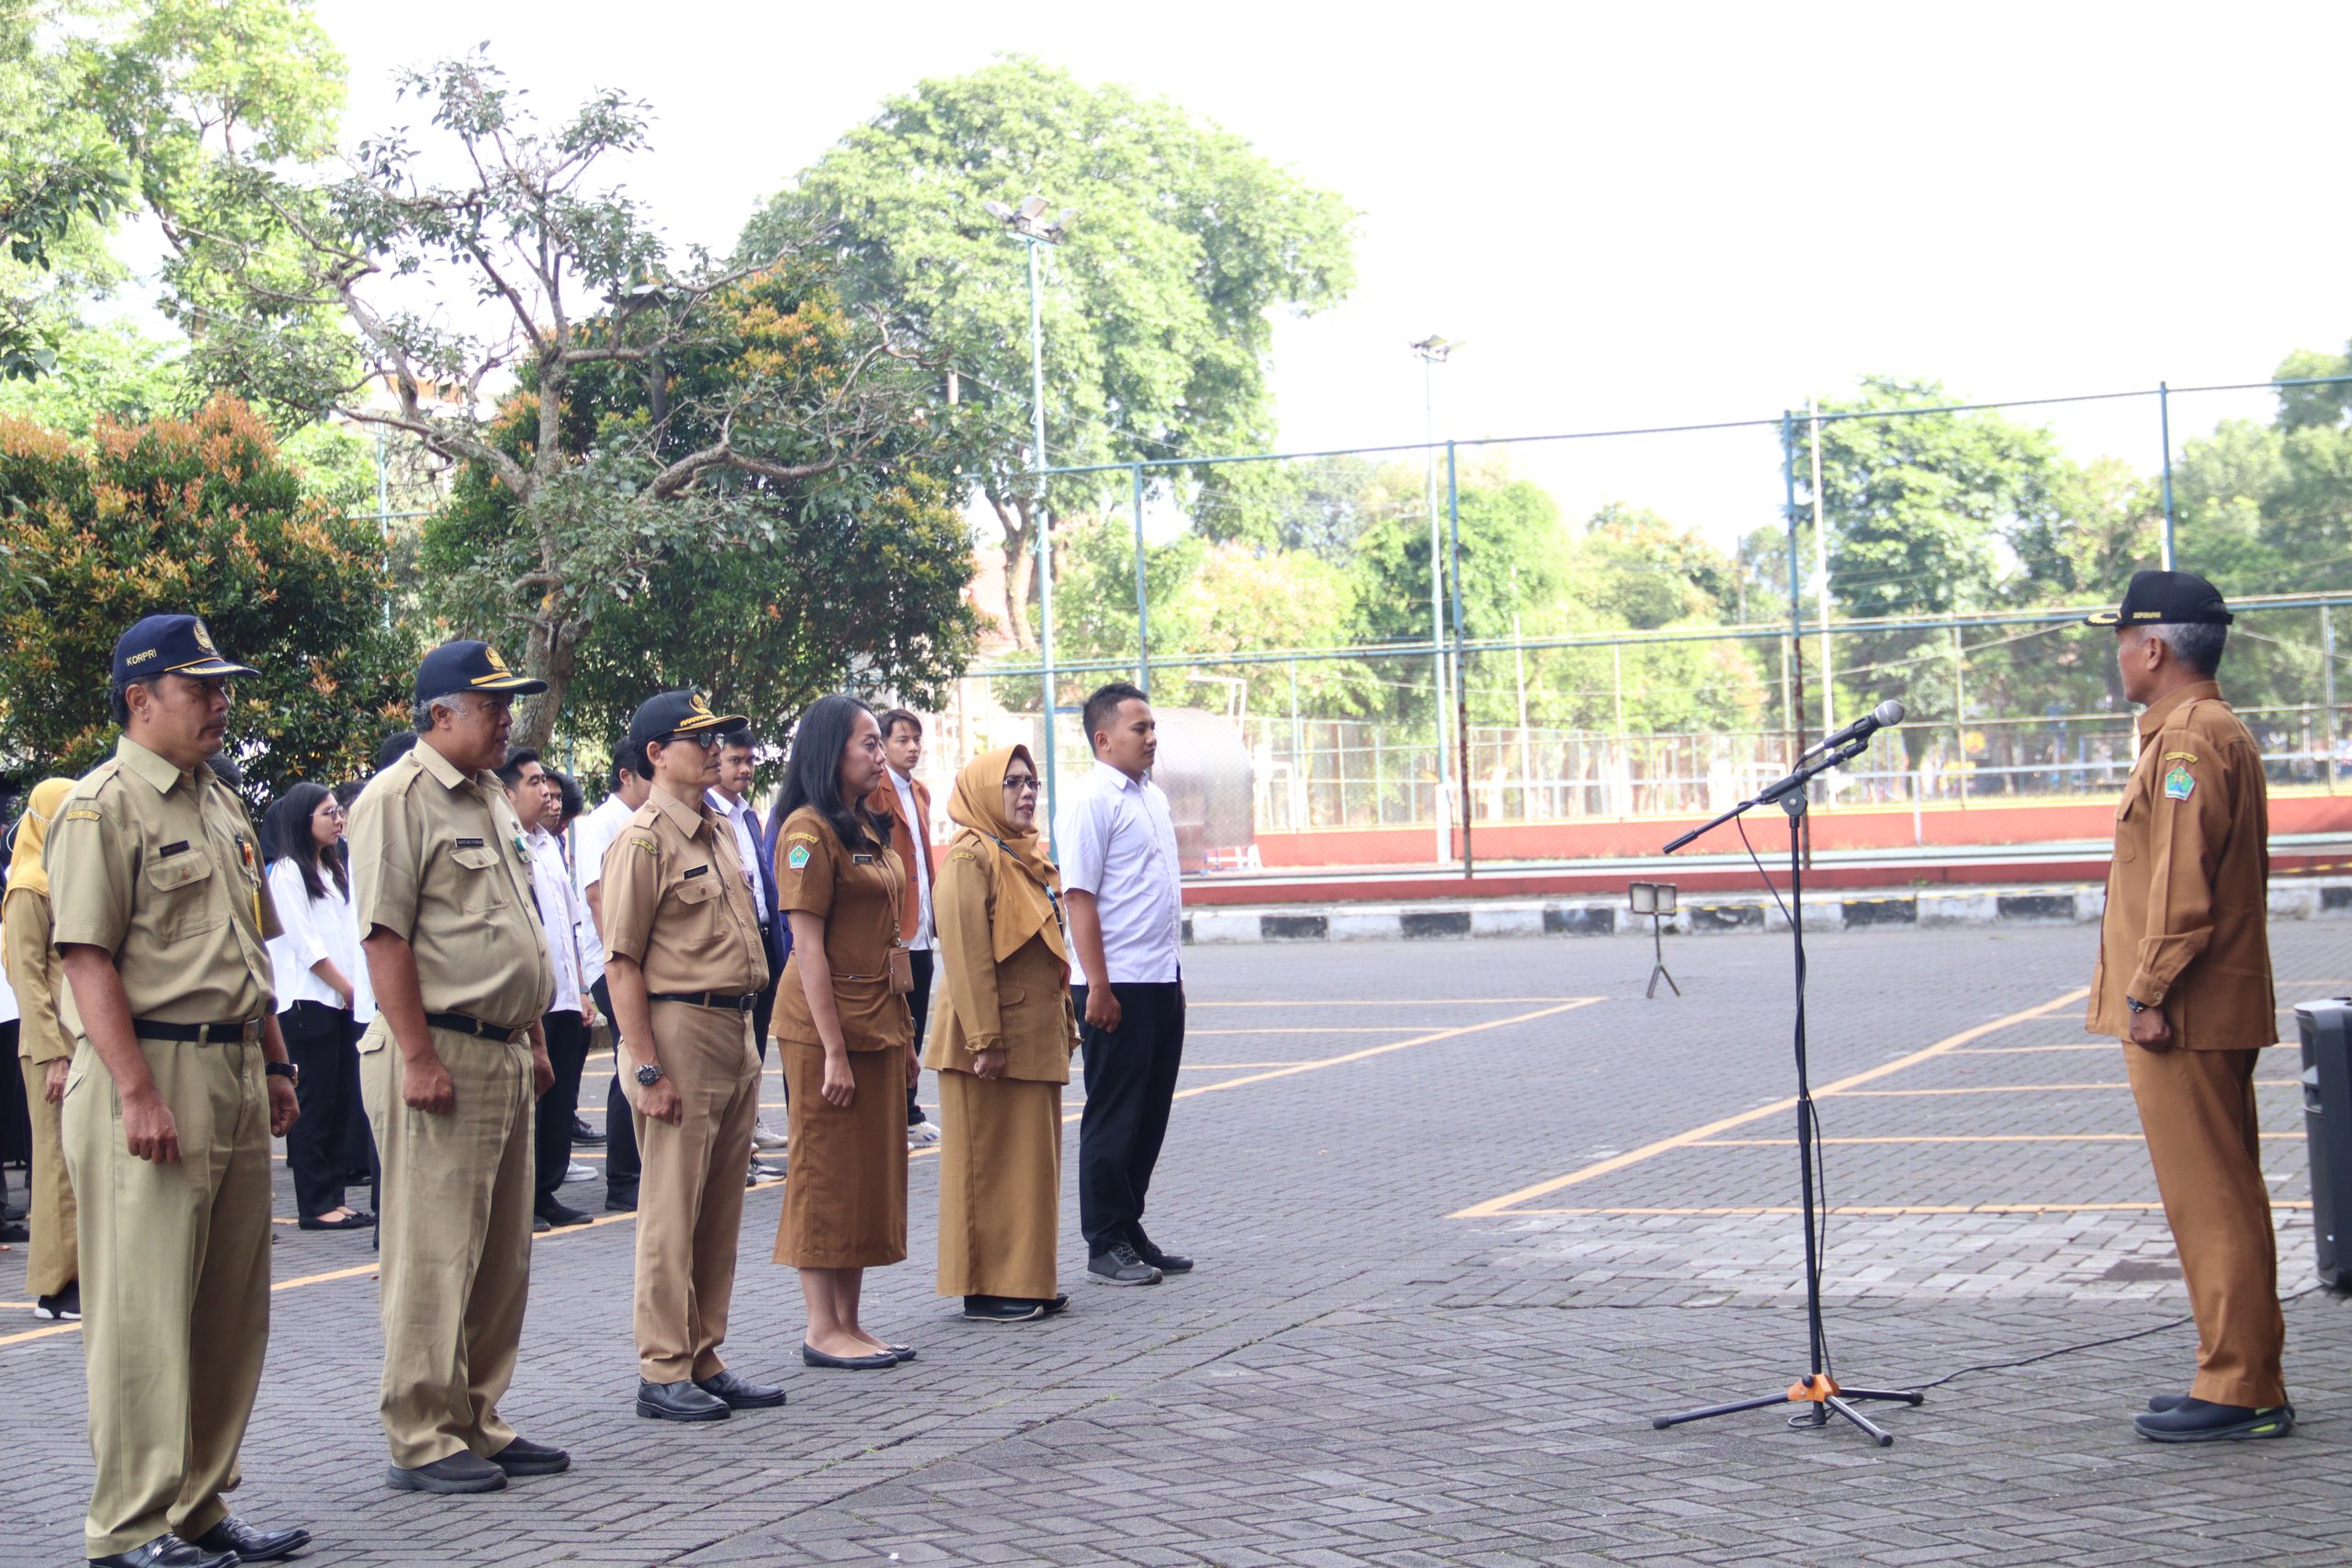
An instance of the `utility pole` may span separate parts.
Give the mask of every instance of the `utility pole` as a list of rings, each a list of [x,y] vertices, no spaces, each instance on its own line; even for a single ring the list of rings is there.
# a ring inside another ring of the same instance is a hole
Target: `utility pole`
[[[1447,735],[1448,684],[1445,649],[1445,601],[1442,528],[1437,492],[1436,449],[1434,432],[1434,371],[1459,344],[1434,334],[1409,345],[1425,366],[1425,444],[1430,542],[1431,638],[1435,708],[1436,796],[1434,804],[1435,836],[1434,859],[1441,864],[1449,859],[1449,815],[1446,805],[1448,774]]]
[[[1816,615],[1820,629],[1821,728],[1826,736],[1837,728],[1834,705],[1832,647],[1829,626],[1831,604],[1825,518],[1821,446],[1821,422],[1816,400],[1809,396],[1811,483],[1817,593]]]

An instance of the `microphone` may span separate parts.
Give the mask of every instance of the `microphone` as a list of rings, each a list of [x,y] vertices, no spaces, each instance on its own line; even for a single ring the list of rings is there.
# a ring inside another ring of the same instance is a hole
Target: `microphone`
[[[1871,736],[1879,729],[1899,724],[1905,716],[1905,708],[1898,699],[1888,698],[1869,714],[1808,747],[1799,757],[1800,762]]]

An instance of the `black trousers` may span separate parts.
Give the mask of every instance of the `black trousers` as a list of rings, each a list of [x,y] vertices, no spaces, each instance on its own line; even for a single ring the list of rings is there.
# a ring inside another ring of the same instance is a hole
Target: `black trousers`
[[[914,1052],[919,1059],[924,1046],[934,968],[934,953],[929,949],[910,951],[913,986],[908,998],[912,1018]],[[907,1097],[907,1122],[911,1128],[926,1119],[918,1099],[919,1083],[909,1086]]]
[[[14,1081],[13,1089],[0,1082],[0,1215],[12,1212],[6,1167],[10,1164],[23,1165],[27,1171],[26,1189],[28,1194],[31,1139],[29,1113],[18,1064],[20,1024],[15,1020],[0,1025],[0,1067],[6,1067],[4,1077]]]
[[[773,968],[767,986],[760,992],[753,1010],[754,1041],[759,1059],[763,1066],[767,1054],[769,1030],[781,976],[781,965]],[[772,951],[772,944],[768,942],[769,929],[762,927],[763,951]]]
[[[287,1156],[300,1218],[317,1218],[345,1205],[346,1173],[355,1168],[346,1146],[346,1119],[360,1092],[356,1044],[359,1032],[350,1010],[313,1001],[297,1001],[278,1016],[288,1059],[300,1070],[296,1089],[300,1113],[287,1136]],[[359,1168],[366,1168],[367,1149],[358,1150]]]
[[[570,1166],[573,1144],[573,1124],[589,1040],[582,1013],[567,1010],[543,1014],[542,1023],[554,1076],[550,1088],[537,1099],[535,1134],[536,1196],[542,1204],[555,1196]]]
[[[613,1024],[615,1038],[615,1071],[609,1084],[606,1100],[606,1172],[608,1199],[635,1202],[641,1174],[641,1161],[636,1140],[632,1114],[621,1086],[620,1073],[626,1061],[619,1040],[617,1016],[613,1012],[607,983],[601,976],[591,988],[605,1017]]]
[[[1139,1242],[1148,1189],[1165,1137],[1182,1055],[1186,1000],[1181,982],[1112,985],[1123,1013],[1118,1030],[1107,1032],[1083,1021],[1087,987],[1073,987],[1084,1058],[1085,1103],[1080,1122],[1078,1179],[1081,1227],[1091,1257],[1098,1257],[1120,1241]]]

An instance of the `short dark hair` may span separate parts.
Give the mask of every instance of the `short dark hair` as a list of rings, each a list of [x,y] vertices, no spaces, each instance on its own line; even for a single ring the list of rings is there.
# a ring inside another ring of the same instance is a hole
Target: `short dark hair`
[[[622,781],[623,775],[633,772],[628,755],[627,738],[625,734],[616,739],[614,745],[606,781],[608,788],[616,788]]]
[[[756,748],[757,742],[754,731],[748,726],[721,737],[720,750],[749,750]]]
[[[381,773],[416,747],[420,733],[413,728],[403,728],[387,733],[379,743],[376,757],[376,771]]]
[[[364,779],[347,780],[334,786],[333,793],[337,802],[348,811],[364,792],[368,781]]]
[[[153,683],[149,681],[135,680],[111,683],[108,692],[109,713],[117,728],[127,727],[130,715],[127,694],[129,689],[133,685]]]
[[[922,721],[912,711],[902,707],[893,707],[879,714],[877,720],[882,739],[887,741],[894,737],[896,728],[902,723],[912,728],[919,738],[924,732]]]
[[[565,773],[550,771],[548,776],[555,781],[560,795],[563,818],[567,823],[583,814],[586,808],[583,791],[576,779]]]
[[[1130,682],[1114,682],[1102,685],[1091,694],[1084,705],[1082,719],[1086,737],[1091,750],[1096,735],[1108,728],[1115,719],[1119,706],[1130,700],[1148,703],[1148,696],[1143,689]]]
[[[531,748],[514,748],[507,752],[504,761],[496,771],[503,786],[511,790],[522,781],[524,767],[541,761],[539,753]]]

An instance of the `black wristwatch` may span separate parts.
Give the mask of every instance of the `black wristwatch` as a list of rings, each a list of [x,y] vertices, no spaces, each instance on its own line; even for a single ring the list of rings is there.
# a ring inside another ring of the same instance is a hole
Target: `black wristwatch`
[[[291,1080],[298,1088],[300,1075],[299,1065],[288,1062],[265,1062],[265,1076],[284,1077]]]
[[[2132,1014],[2135,1015],[2151,1010],[2150,1004],[2145,1004],[2127,994],[2126,999],[2128,1010]]]
[[[665,1074],[659,1064],[649,1063],[638,1066],[635,1070],[635,1077],[641,1087],[650,1087],[662,1079]]]

